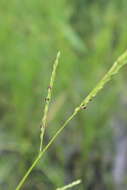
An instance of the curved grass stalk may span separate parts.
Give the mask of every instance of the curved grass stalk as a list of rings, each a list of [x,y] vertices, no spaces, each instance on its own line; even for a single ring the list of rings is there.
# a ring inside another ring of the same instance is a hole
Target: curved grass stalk
[[[51,139],[47,145],[45,147],[39,154],[31,166],[27,171],[23,178],[21,180],[16,188],[16,190],[20,190],[23,185],[31,172],[38,162],[43,156],[46,151],[47,153],[47,151],[52,144],[59,135],[67,125],[75,116],[81,109],[85,109],[90,101],[94,98],[105,85],[107,82],[111,80],[112,76],[116,74],[120,69],[122,67],[126,64],[127,64],[127,51],[124,52],[116,61],[110,69],[98,83],[96,86],[81,103],[78,107],[75,108],[72,114],[64,123],[55,134]]]
[[[56,59],[54,63],[52,72],[50,80],[50,85],[49,83],[47,97],[45,99],[45,104],[44,113],[41,123],[41,128],[40,143],[40,151],[42,151],[43,141],[44,134],[45,132],[47,117],[49,105],[51,99],[52,91],[53,86],[56,74],[56,70],[59,62],[58,63],[60,55],[60,50],[57,54]]]

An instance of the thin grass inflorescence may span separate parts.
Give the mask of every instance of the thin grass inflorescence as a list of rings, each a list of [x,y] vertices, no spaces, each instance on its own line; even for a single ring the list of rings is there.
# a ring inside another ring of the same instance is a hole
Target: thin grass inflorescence
[[[44,134],[45,132],[47,117],[49,105],[51,99],[52,91],[53,86],[56,74],[56,70],[59,62],[58,63],[60,55],[60,50],[57,54],[56,59],[54,63],[52,72],[50,80],[50,85],[49,83],[47,97],[45,99],[45,104],[44,113],[41,124],[41,128],[40,143],[40,151],[42,151],[43,141]]]
[[[16,188],[16,190],[20,190],[23,185],[31,172],[39,161],[43,156],[46,151],[47,153],[47,151],[52,144],[63,130],[67,125],[76,115],[80,110],[85,109],[86,109],[90,101],[102,90],[106,83],[110,81],[115,74],[117,74],[121,67],[123,67],[126,63],[127,65],[127,51],[124,52],[116,61],[110,69],[98,83],[94,89],[89,93],[87,97],[83,99],[83,100],[80,104],[80,105],[76,107],[71,115],[63,124],[51,139],[47,145],[42,149],[41,145],[40,147],[40,151],[41,150],[39,154],[36,158],[31,166],[27,171],[21,180]],[[44,112],[45,118],[44,120],[43,118],[43,123],[45,124],[47,116],[47,112],[49,104],[49,102],[47,102],[46,107]],[[43,141],[44,131],[45,133],[45,127],[44,128],[41,132],[41,141]],[[52,86],[54,81],[55,75],[55,73],[54,72],[52,79],[51,86]],[[58,63],[58,61],[59,55],[58,53],[56,61],[56,66]],[[50,98],[51,95],[48,91],[49,95],[48,94],[47,98]],[[56,68],[54,71],[55,72]],[[42,142],[41,143],[42,145]]]

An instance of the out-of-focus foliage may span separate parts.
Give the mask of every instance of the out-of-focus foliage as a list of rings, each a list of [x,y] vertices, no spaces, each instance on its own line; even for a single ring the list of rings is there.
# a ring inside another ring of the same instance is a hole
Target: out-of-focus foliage
[[[51,108],[49,115],[48,127],[45,138],[45,144],[49,139],[73,110],[95,85],[114,61],[127,47],[127,37],[126,33],[127,29],[126,21],[127,13],[127,0],[113,0],[109,1],[101,0],[75,0],[71,1],[59,0],[50,1],[28,0],[1,0],[0,3],[0,122],[0,189],[5,190],[10,190],[15,188],[18,182],[32,162],[39,150],[40,137],[40,122],[44,105],[44,99],[46,95],[48,83],[54,59],[58,50],[61,50],[61,58],[56,79]],[[82,111],[69,125],[42,160],[34,170],[25,185],[23,190],[42,189],[49,190],[62,185],[80,177],[84,180],[80,189],[111,189],[113,183],[111,179],[112,148],[111,143],[113,134],[110,126],[115,109],[119,109],[119,99],[124,90],[124,78],[120,74],[105,88],[91,104],[86,111]]]

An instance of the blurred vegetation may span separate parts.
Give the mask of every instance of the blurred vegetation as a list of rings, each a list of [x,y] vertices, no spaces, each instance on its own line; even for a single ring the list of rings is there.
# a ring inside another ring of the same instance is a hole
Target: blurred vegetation
[[[49,114],[48,126],[45,138],[45,145],[51,137],[73,110],[95,85],[114,61],[127,47],[127,37],[126,33],[127,27],[126,23],[127,9],[127,0],[97,0],[75,0],[71,1],[59,0],[52,1],[26,0],[19,1],[15,0],[0,0],[0,7],[0,90],[0,172],[0,189],[5,190],[10,190],[15,189],[16,185],[32,162],[39,150],[40,136],[40,123],[51,70],[54,59],[58,50],[61,50],[61,58],[56,79],[52,102]],[[113,183],[111,179],[111,173],[113,157],[113,134],[111,126],[112,119],[116,111],[119,110],[121,94],[126,93],[126,82],[125,78],[126,68],[124,68],[123,73],[114,78],[90,105],[86,111],[82,111],[69,125],[68,127],[57,140],[43,159],[32,173],[24,186],[24,190],[41,189],[50,190],[79,178],[83,178],[83,184],[77,189],[85,190],[113,189]]]

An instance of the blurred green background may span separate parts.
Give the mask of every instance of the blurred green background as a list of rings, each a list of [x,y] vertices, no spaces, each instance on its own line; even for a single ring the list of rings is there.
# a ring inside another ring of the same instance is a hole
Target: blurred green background
[[[33,161],[39,151],[40,135],[40,122],[42,117],[46,94],[53,63],[59,49],[61,52],[60,62],[57,73],[48,119],[48,125],[45,137],[45,145],[51,137],[68,117],[74,109],[96,84],[110,67],[119,55],[124,52],[127,46],[127,0],[61,0],[47,1],[35,0],[0,0],[0,190],[14,190],[19,181]],[[57,139],[48,152],[32,172],[22,189],[25,190],[51,190],[77,179],[81,178],[83,181],[81,185],[74,188],[78,190],[103,190],[116,189],[120,187],[114,175],[115,161],[117,158],[119,142],[115,137],[115,125],[119,125],[119,119],[126,127],[126,96],[127,92],[126,83],[126,74],[127,68],[125,67],[90,104],[87,109],[82,111],[70,122],[68,126]],[[126,132],[124,134],[126,139]]]

